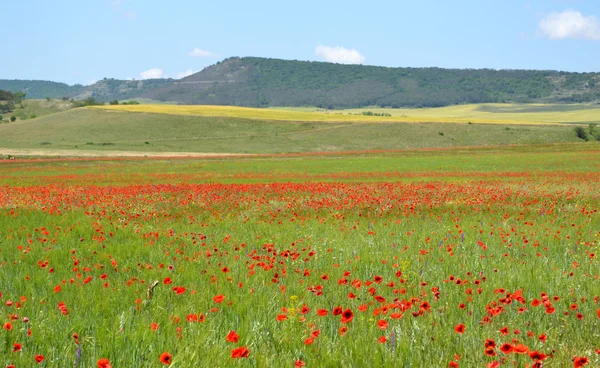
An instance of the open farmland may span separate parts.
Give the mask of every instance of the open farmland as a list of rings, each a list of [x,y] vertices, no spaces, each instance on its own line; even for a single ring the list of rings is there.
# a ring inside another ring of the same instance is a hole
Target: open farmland
[[[94,366],[104,358],[115,366],[156,367],[229,366],[252,367],[331,366],[356,367],[523,366],[534,364],[563,367],[587,360],[592,367],[600,365],[600,290],[598,252],[600,237],[600,203],[599,172],[600,152],[595,145],[578,144],[451,150],[438,150],[320,156],[310,155],[215,159],[0,160],[0,283],[1,313],[0,364],[54,366]]]
[[[600,128],[593,128],[594,121],[600,121],[600,112],[591,105],[571,105],[571,111],[565,105],[520,105],[520,109],[528,109],[533,112],[519,112],[516,106],[503,108],[493,105],[463,106],[435,109],[412,109],[404,115],[393,115],[406,110],[354,110],[350,112],[309,112],[294,110],[258,109],[222,106],[119,105],[74,109],[33,119],[0,125],[0,155],[26,156],[36,152],[45,155],[75,156],[82,152],[88,154],[114,156],[129,152],[145,152],[149,155],[181,153],[240,154],[261,154],[409,149],[583,142],[574,131],[574,126],[583,129],[591,142],[600,139]],[[367,111],[377,114],[388,113],[393,116],[371,116],[361,115]],[[501,112],[476,112],[483,108]],[[566,111],[550,113],[546,109]]]
[[[314,108],[297,108],[287,107],[266,109],[231,106],[183,105],[155,104],[144,104],[142,105],[126,105],[94,106],[93,108],[122,111],[201,116],[224,117],[281,121],[338,122],[398,122],[429,123],[433,122],[450,123],[519,124],[531,125],[554,123],[600,123],[600,105],[594,104],[574,104],[568,105],[536,104],[483,104],[459,105],[437,108],[418,108],[390,109],[372,108],[341,110],[326,110]],[[371,116],[362,114],[367,111],[390,114],[390,116]]]

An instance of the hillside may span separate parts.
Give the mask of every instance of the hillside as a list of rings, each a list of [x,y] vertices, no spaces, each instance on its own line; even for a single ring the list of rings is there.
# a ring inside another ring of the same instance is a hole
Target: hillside
[[[195,116],[117,111],[92,108],[78,108],[33,119],[0,125],[0,156],[3,149],[40,149],[52,154],[53,150],[71,151],[74,156],[83,151],[106,151],[108,155],[115,151],[132,151],[153,153],[168,152],[237,153],[331,152],[365,150],[385,150],[469,146],[582,142],[575,134],[571,125],[529,125],[509,126],[497,124],[418,123],[413,124],[378,122],[330,122],[272,121],[220,116]]]
[[[77,100],[83,100],[87,98],[92,97],[101,102],[128,99],[139,96],[145,92],[159,87],[173,83],[172,79],[127,80],[121,80],[106,78],[88,86],[76,85],[71,86],[63,83],[50,82],[46,81],[6,80],[0,80],[0,90],[5,90],[13,92],[22,91],[27,92],[27,99],[42,99],[47,98],[56,99],[71,98]]]
[[[15,92],[23,91],[27,93],[27,98],[32,99],[43,99],[48,97],[54,99],[60,99],[64,97],[70,97],[82,91],[85,87],[81,85],[75,85],[71,86],[67,84],[55,82],[36,80],[12,80],[0,79],[0,90]]]
[[[434,107],[465,103],[516,102],[522,103],[539,102],[568,103],[597,101],[600,97],[600,73],[571,73],[552,71],[503,70],[469,70],[430,68],[392,68],[357,65],[346,65],[318,62],[295,61],[248,57],[244,58],[230,58],[183,79],[143,93],[143,97],[164,101],[175,101],[187,104],[231,105],[238,106],[315,106],[334,109],[366,106],[403,107]]]
[[[600,101],[600,73],[575,73],[552,71],[515,70],[416,68],[393,68],[359,65],[347,65],[319,62],[297,61],[250,57],[240,58],[228,58],[197,73],[180,80],[162,79],[130,81],[105,78],[90,86],[74,85],[42,81],[22,81],[0,80],[0,89],[15,91],[26,90],[28,98],[60,98],[65,97],[80,99],[91,97],[104,102],[116,99],[141,98],[187,104],[227,105],[257,107],[280,106],[314,106],[331,109],[354,108],[369,106],[379,106],[392,108],[409,107],[436,107],[470,103],[576,103]]]
[[[209,117],[225,117],[267,121],[343,122],[370,123],[464,123],[491,124],[522,125],[557,124],[600,124],[600,105],[596,104],[470,104],[449,106],[437,108],[401,108],[395,109],[373,108],[334,110],[311,108],[277,107],[271,108],[257,108],[233,106],[203,105],[143,104],[137,105],[103,105],[93,106],[89,108],[144,113],[151,113],[196,116]]]

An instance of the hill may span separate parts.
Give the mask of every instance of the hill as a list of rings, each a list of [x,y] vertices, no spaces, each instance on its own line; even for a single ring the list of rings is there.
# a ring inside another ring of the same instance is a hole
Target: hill
[[[60,99],[64,97],[70,97],[77,93],[85,88],[83,85],[75,85],[71,86],[64,83],[36,80],[12,80],[0,79],[0,90],[15,92],[23,91],[27,93],[27,98],[34,99],[43,99],[48,97],[54,99]]]
[[[141,98],[187,104],[225,105],[257,107],[282,106],[314,106],[331,109],[356,108],[368,106],[377,106],[393,108],[408,107],[436,107],[472,103],[579,103],[600,101],[600,73],[573,73],[556,71],[422,68],[395,68],[247,57],[243,58],[234,57],[226,59],[199,72],[180,80],[162,79],[131,81],[105,78],[90,86],[84,86],[42,81],[22,81],[0,80],[0,88],[14,92],[22,90],[27,92],[29,98],[58,98],[67,97],[77,99],[92,97],[103,102],[119,99]]]
[[[571,125],[530,125],[508,126],[499,124],[421,123],[408,124],[404,123],[342,121],[336,122],[274,121],[224,116],[200,116],[119,111],[93,108],[78,108],[33,119],[0,125],[0,155],[3,148],[18,149],[40,149],[51,153],[55,150],[71,151],[74,156],[83,151],[105,151],[110,155],[112,151],[132,151],[153,153],[168,152],[237,153],[329,152],[367,150],[378,150],[519,144],[535,144],[569,142],[582,142],[576,135]]]
[[[597,101],[600,97],[600,73],[572,73],[552,71],[503,70],[471,70],[428,68],[393,68],[358,65],[347,65],[319,62],[297,61],[247,57],[243,58],[229,58],[183,79],[143,93],[143,97],[163,101],[175,101],[187,104],[227,105],[263,107],[270,106],[314,106],[333,109],[370,106],[399,107],[435,107],[467,103],[516,102],[523,103],[540,102],[565,103]]]
[[[0,80],[0,90],[4,90],[14,92],[23,91],[27,93],[27,98],[32,99],[42,99],[46,98],[57,99],[61,99],[65,98],[79,100],[83,100],[87,98],[92,97],[101,102],[128,99],[142,95],[144,92],[175,82],[171,79],[128,80],[120,80],[109,78],[105,78],[89,86],[77,85],[72,86],[62,83],[44,81],[10,80]]]

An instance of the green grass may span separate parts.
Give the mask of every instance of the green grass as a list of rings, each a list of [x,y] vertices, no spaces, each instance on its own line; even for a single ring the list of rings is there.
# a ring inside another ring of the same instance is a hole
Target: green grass
[[[600,365],[597,297],[600,293],[598,254],[600,221],[599,146],[590,144],[569,144],[351,155],[228,159],[60,161],[0,161],[0,275],[1,306],[0,325],[12,321],[12,330],[0,329],[0,364],[21,367],[95,367],[99,358],[109,358],[114,367],[160,367],[159,356],[166,350],[174,356],[172,367],[292,367],[299,358],[309,367],[445,367],[459,354],[461,367],[481,367],[505,356],[507,367],[533,363],[528,355],[508,354],[489,357],[484,354],[485,339],[492,339],[499,345],[517,340],[528,348],[550,354],[545,366],[570,367],[575,356],[587,356],[592,367]],[[344,336],[338,331],[344,324],[331,311],[337,305],[355,312]],[[395,299],[406,301],[417,299],[398,319],[391,318]],[[544,306],[531,306],[547,292],[556,311],[548,315]],[[247,345],[249,358],[232,360],[231,349]],[[503,306],[502,313],[481,324],[493,302]],[[423,300],[430,304],[432,309],[414,318]],[[506,295],[520,291],[524,300],[506,302]],[[237,343],[226,342],[225,338],[232,329],[240,335]],[[207,316],[205,322],[187,322],[190,314]],[[304,343],[313,330],[321,331],[310,346]],[[184,286],[187,292],[176,296],[171,287]],[[64,316],[57,307],[63,301],[70,313]],[[459,323],[467,326],[463,335],[453,331]],[[35,366],[35,354],[43,354],[46,360]],[[212,300],[219,293],[227,298],[222,304]],[[386,329],[377,328],[379,319],[390,324]],[[12,352],[15,342],[23,345],[21,352]],[[327,309],[326,317],[316,316],[317,309]],[[157,280],[158,284],[149,295],[147,287]],[[277,314],[286,314],[287,320],[278,323]],[[310,290],[322,285],[322,296]],[[311,309],[304,315],[299,314],[304,304]],[[19,307],[5,305],[7,300],[20,303]],[[510,331],[506,337],[499,332],[504,326]],[[79,334],[79,345],[71,336]],[[153,332],[152,322],[161,326]]]
[[[55,113],[64,111],[72,108],[72,104],[68,101],[56,100],[51,100],[49,101],[45,100],[25,100],[23,103],[24,108],[21,108],[19,104],[16,104],[14,111],[11,113],[4,114],[5,119],[15,115],[19,120],[25,120],[32,119]]]
[[[225,117],[206,117],[169,114],[140,113],[82,108],[50,115],[32,120],[0,125],[0,148],[28,148],[121,151],[164,152],[260,153],[353,151],[358,150],[385,150],[440,147],[473,146],[520,144],[537,144],[579,141],[571,127],[558,125],[501,125],[434,123],[410,124],[393,123],[321,122],[267,121]]]
[[[229,183],[251,182],[255,183],[296,181],[342,181],[347,182],[383,180],[417,182],[429,180],[451,181],[488,180],[512,180],[516,178],[543,178],[547,172],[594,173],[600,169],[600,144],[566,144],[433,150],[420,150],[384,153],[371,153],[344,155],[241,158],[215,158],[170,160],[166,159],[134,159],[55,160],[45,161],[29,160],[0,162],[0,185],[27,185],[42,184],[47,176],[62,175],[52,180],[63,180],[67,184],[75,174],[80,180],[90,184],[114,185],[120,183],[168,183],[174,180],[190,183],[220,182]]]

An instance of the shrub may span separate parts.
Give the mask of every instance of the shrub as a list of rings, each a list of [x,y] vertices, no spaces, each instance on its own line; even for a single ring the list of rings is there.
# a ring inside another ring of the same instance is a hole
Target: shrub
[[[444,133],[442,132],[437,133],[441,136],[444,136]]]
[[[16,121],[16,115],[15,117],[14,115],[10,117],[10,121],[12,122]]]
[[[574,130],[578,138],[583,140],[588,141],[588,135],[586,131],[583,127],[579,126],[577,127],[575,127]]]
[[[109,102],[109,105],[119,105],[119,101],[117,100],[113,100]]]

